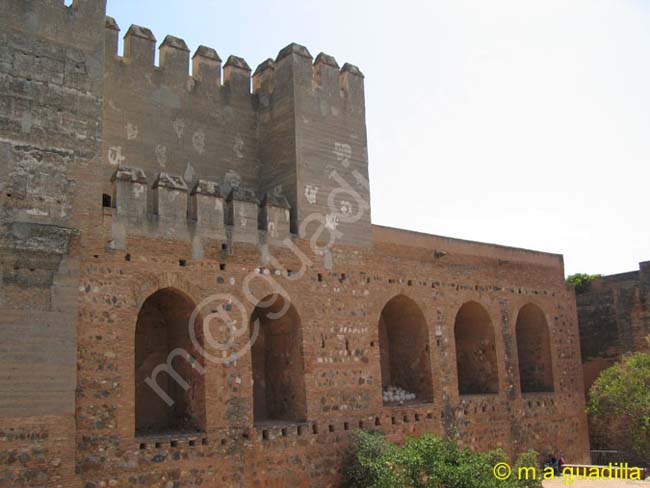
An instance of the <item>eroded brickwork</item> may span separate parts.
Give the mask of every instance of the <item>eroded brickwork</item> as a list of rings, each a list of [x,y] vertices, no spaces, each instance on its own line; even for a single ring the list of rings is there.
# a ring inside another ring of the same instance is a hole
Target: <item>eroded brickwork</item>
[[[133,26],[126,31],[124,55],[117,55],[118,26],[98,0],[32,2],[1,0],[1,58],[2,288],[0,297],[3,377],[0,410],[0,486],[105,487],[336,486],[348,437],[355,428],[383,430],[395,442],[426,431],[454,437],[478,450],[501,447],[511,454],[530,448],[563,453],[570,461],[587,461],[588,447],[574,294],[565,288],[561,256],[371,226],[362,73],[322,53],[314,59],[305,47],[292,44],[252,73],[245,60],[232,56],[223,64],[215,50],[202,46],[191,56],[183,40],[168,35],[160,45],[160,66],[154,66],[155,36],[146,28]],[[389,386],[402,391],[397,397],[384,395]]]
[[[585,391],[589,389],[602,371],[617,362],[624,354],[639,351],[650,352],[650,262],[641,262],[638,271],[607,276],[594,280],[587,291],[577,295],[577,301]],[[590,430],[592,449],[612,449],[608,439],[604,437],[597,425],[592,423]]]
[[[585,378],[585,387],[587,391],[601,371],[614,363],[625,353],[637,351],[646,351],[650,349],[650,262],[642,262],[638,271],[602,277],[593,281],[587,291],[578,295],[577,299],[581,344],[581,349]]]

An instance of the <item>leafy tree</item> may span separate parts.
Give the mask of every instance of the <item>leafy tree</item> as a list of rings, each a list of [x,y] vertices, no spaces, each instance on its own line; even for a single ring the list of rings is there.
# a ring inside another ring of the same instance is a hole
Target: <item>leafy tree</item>
[[[576,294],[580,294],[585,292],[589,290],[593,281],[603,276],[599,274],[593,274],[593,275],[582,273],[577,273],[569,276],[568,275],[567,282],[571,284],[575,287]]]
[[[647,464],[650,459],[650,353],[635,353],[623,357],[622,361],[604,370],[592,386],[589,393],[588,412],[600,431],[604,433],[609,448],[618,450],[623,452],[628,462],[638,464]]]
[[[426,434],[418,438],[409,438],[403,447],[388,443],[382,434],[355,431],[343,470],[344,486],[351,488],[391,488],[398,487],[423,488],[541,488],[541,472],[537,471],[538,476],[536,480],[518,480],[516,476],[504,481],[497,480],[493,473],[494,464],[507,461],[503,451],[498,450],[485,453],[473,452],[467,448],[463,449],[450,440],[444,440],[431,434]],[[516,460],[515,466],[538,467],[538,455],[533,450]]]

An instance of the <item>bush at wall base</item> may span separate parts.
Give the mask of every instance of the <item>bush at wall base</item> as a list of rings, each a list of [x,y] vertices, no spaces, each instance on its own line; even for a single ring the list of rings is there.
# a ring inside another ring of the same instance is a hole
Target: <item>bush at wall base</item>
[[[347,453],[343,473],[343,486],[350,488],[390,488],[399,487],[428,488],[537,488],[541,487],[542,472],[537,468],[537,480],[518,480],[513,476],[507,480],[501,481],[496,479],[493,473],[494,466],[500,462],[508,462],[505,453],[499,450],[482,453],[460,448],[453,441],[441,439],[431,434],[426,434],[418,438],[409,438],[403,447],[387,442],[383,434],[354,431],[352,443]],[[514,473],[517,466],[529,466],[539,468],[538,453],[529,451],[519,456],[514,465]]]

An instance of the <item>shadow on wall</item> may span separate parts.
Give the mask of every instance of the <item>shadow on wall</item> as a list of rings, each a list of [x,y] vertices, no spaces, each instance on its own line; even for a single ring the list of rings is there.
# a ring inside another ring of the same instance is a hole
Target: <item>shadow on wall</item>
[[[488,394],[498,394],[499,382],[494,329],[488,313],[482,305],[474,301],[466,303],[461,307],[456,316],[454,331],[456,347],[458,383],[459,395]]]
[[[251,334],[255,320],[259,320],[259,334],[251,350],[252,357],[254,412],[254,422],[259,423],[273,421],[301,422],[306,420],[306,401],[300,318],[293,304],[285,304],[285,299],[279,296],[268,295],[260,303],[269,303],[274,300],[270,307],[257,306],[251,317]],[[283,312],[287,306],[287,311]]]
[[[382,386],[384,390],[384,404],[398,403],[406,401],[415,401],[419,403],[433,401],[432,374],[430,360],[430,351],[427,322],[421,310],[413,300],[403,295],[398,295],[387,302],[380,315],[379,328],[379,340]]]
[[[200,363],[202,358],[195,350],[188,333],[188,323],[195,306],[191,299],[180,291],[172,288],[166,288],[157,291],[145,300],[139,312],[136,328],[135,353],[135,424],[136,434],[141,435],[205,430],[205,407],[204,376],[184,357],[174,356],[171,363],[172,367],[189,386],[186,391],[173,377],[166,373],[155,375],[154,380],[173,402],[172,407],[144,380],[152,375],[156,367],[166,364],[171,352],[180,348],[190,353]],[[202,342],[200,327],[197,327],[197,338]],[[194,323],[203,324],[200,319]]]

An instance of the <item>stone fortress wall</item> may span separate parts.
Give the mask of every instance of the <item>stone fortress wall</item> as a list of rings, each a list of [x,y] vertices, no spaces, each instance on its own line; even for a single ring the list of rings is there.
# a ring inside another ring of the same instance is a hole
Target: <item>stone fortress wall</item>
[[[650,262],[639,263],[639,270],[635,271],[605,276],[594,280],[586,291],[577,295],[577,302],[585,391],[587,392],[603,370],[618,362],[626,354],[637,352],[650,352]],[[603,450],[612,449],[611,441],[590,418],[590,435],[592,448]]]
[[[0,359],[3,369],[0,403],[0,486],[204,486],[330,486],[338,482],[343,452],[353,429],[379,429],[396,441],[424,432],[453,436],[477,449],[502,448],[511,454],[530,448],[560,452],[573,461],[586,461],[589,456],[575,296],[565,285],[562,256],[371,225],[362,73],[322,52],[314,60],[306,48],[292,43],[252,72],[245,60],[231,55],[224,64],[215,50],[201,45],[191,57],[183,40],[167,35],[160,45],[160,66],[154,66],[155,36],[143,26],[127,29],[123,56],[117,55],[118,22],[107,16],[104,0],[77,0],[67,7],[62,0],[0,0],[0,182],[1,220]],[[409,398],[395,401],[382,393],[390,386],[409,393]],[[155,395],[146,378],[154,377],[165,395]],[[181,380],[155,368],[169,362]],[[227,352],[217,347],[233,338]]]

